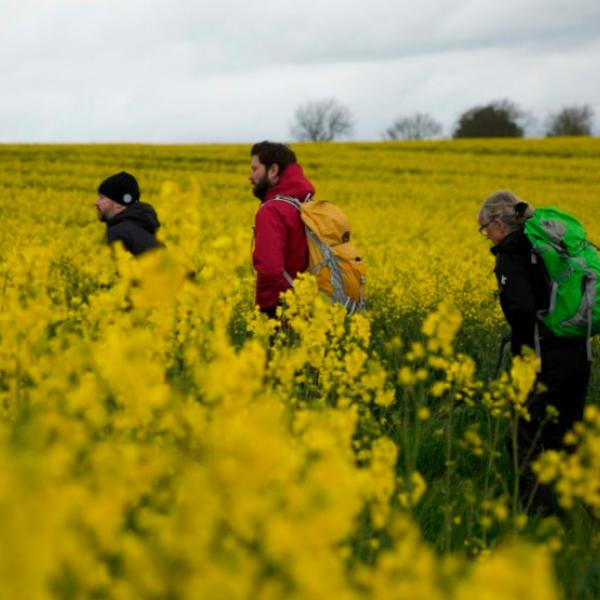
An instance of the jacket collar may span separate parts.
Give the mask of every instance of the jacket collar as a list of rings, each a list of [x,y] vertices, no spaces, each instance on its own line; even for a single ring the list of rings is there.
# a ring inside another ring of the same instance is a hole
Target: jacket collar
[[[303,202],[308,195],[313,196],[315,193],[315,189],[311,182],[306,178],[300,165],[296,163],[287,166],[282,173],[277,184],[270,188],[265,195],[264,203],[279,195],[284,196],[290,196],[298,199]]]
[[[494,246],[489,250],[496,256],[501,253],[504,254],[522,254],[530,252],[532,247],[529,240],[522,229],[519,229],[508,234]]]

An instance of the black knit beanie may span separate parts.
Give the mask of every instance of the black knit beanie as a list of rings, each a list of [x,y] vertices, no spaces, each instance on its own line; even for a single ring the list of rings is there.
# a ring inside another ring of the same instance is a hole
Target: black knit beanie
[[[98,193],[122,205],[129,205],[138,201],[140,196],[140,191],[135,177],[128,173],[123,171],[107,178],[98,186]]]

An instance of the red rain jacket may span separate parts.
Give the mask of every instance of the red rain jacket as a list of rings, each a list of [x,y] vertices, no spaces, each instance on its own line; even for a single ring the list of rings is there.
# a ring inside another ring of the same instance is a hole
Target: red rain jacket
[[[271,313],[277,305],[280,293],[291,287],[282,274],[286,271],[294,279],[299,272],[305,271],[308,265],[308,250],[304,226],[298,210],[291,204],[274,199],[277,195],[290,196],[302,201],[309,195],[314,195],[315,189],[304,175],[299,164],[292,164],[287,166],[281,175],[278,183],[267,191],[265,198],[258,210],[255,217],[253,264],[257,273],[256,286],[256,303],[262,311]]]

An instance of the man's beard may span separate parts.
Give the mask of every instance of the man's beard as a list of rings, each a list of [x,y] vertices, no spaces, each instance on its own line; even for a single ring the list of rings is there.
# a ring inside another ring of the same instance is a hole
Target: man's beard
[[[253,187],[253,195],[258,198],[262,201],[264,201],[267,191],[270,189],[271,185],[266,175],[256,183]]]

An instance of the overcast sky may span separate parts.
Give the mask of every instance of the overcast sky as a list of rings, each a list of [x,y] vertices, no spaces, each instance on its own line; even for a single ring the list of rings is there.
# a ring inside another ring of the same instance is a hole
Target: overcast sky
[[[377,140],[397,116],[426,111],[442,123],[447,135],[461,112],[474,105],[508,97],[537,117],[528,133],[540,135],[548,114],[566,105],[589,104],[596,110],[596,132],[600,130],[600,0],[293,0],[0,0],[0,142],[31,141],[249,142],[267,138],[287,141],[295,108],[306,101],[332,97],[346,105],[355,116],[354,140]]]

